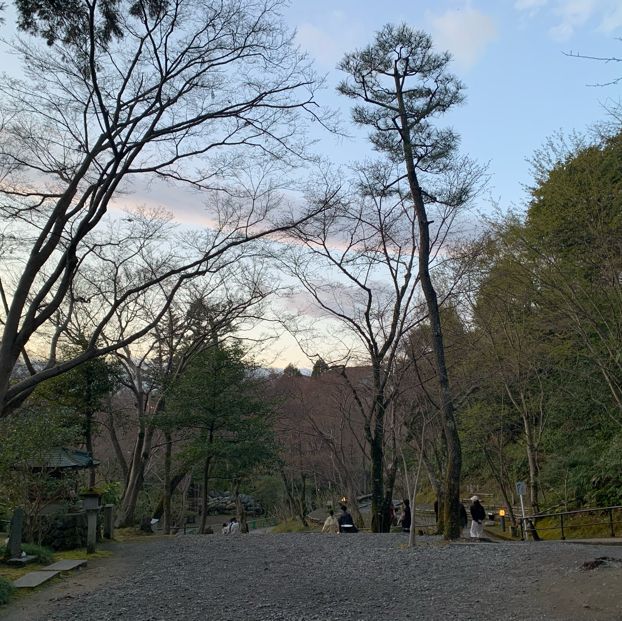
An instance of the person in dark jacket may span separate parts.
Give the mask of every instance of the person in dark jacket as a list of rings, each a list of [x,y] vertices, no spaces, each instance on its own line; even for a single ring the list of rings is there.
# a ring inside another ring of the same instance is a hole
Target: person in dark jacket
[[[346,505],[341,505],[341,513],[338,519],[339,525],[339,533],[354,533],[358,532],[351,515],[348,511]]]
[[[410,504],[408,499],[403,499],[403,506],[402,510],[401,521],[400,519],[402,530],[409,533],[411,524],[411,513]]]
[[[478,496],[473,496],[471,499],[470,514],[471,512],[472,522],[470,532],[471,538],[481,538],[483,535],[483,522],[486,516],[485,511],[479,500]]]

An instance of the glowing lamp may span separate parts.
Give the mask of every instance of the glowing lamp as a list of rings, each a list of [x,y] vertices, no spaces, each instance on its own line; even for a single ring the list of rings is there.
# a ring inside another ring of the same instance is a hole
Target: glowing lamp
[[[505,517],[506,514],[504,509],[500,509],[499,512],[499,516],[501,517]]]

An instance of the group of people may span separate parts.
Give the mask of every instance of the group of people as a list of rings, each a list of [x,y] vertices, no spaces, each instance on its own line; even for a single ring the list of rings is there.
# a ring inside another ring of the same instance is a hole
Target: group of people
[[[228,522],[223,523],[221,533],[226,535],[233,534],[240,534],[240,524],[236,517],[232,517]]]
[[[348,511],[346,505],[340,505],[341,513],[338,518],[334,516],[334,511],[331,509],[328,516],[325,521],[322,530],[323,533],[332,533],[336,534],[341,533],[355,533],[359,531],[355,524],[351,514]]]
[[[351,515],[348,511],[346,505],[341,505],[341,513],[338,518],[334,516],[334,511],[331,509],[328,516],[325,521],[322,530],[323,533],[347,533],[358,532]],[[471,503],[470,508],[471,520],[470,537],[479,539],[483,537],[484,530],[483,523],[486,517],[486,513],[477,495],[470,498]],[[411,525],[411,511],[409,499],[404,499],[400,519],[395,518],[393,511],[391,517],[391,522],[396,521],[401,528],[403,532],[409,532]],[[462,529],[466,529],[468,522],[467,512],[463,503],[460,503],[460,524]],[[435,501],[434,506],[435,515],[438,523],[438,501]]]

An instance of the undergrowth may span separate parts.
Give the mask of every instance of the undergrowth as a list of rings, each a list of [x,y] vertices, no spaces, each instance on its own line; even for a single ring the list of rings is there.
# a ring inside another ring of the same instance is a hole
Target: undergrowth
[[[6,604],[15,590],[13,586],[10,581],[0,576],[0,605]]]

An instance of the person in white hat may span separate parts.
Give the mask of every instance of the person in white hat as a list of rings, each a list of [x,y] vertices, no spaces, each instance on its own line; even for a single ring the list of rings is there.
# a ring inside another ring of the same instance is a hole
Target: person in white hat
[[[470,532],[470,538],[482,538],[484,531],[483,526],[483,522],[486,516],[485,511],[479,500],[479,496],[473,496],[471,499],[470,514],[471,512],[472,522]]]

